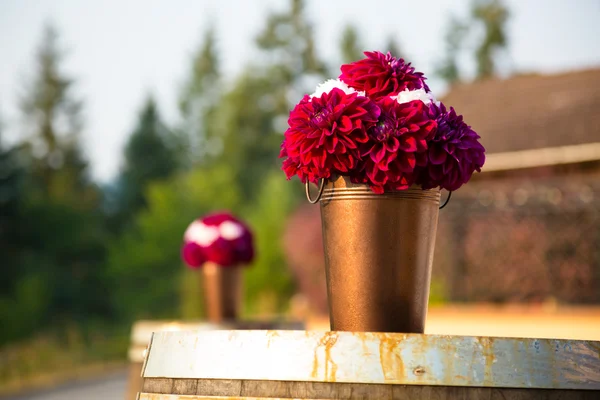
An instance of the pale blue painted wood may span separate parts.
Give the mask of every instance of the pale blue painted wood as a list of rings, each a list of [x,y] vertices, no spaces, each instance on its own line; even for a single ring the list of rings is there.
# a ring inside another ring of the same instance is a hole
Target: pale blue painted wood
[[[593,341],[503,338],[379,333],[294,331],[205,331],[201,332],[160,332],[154,334],[143,374],[145,378],[231,379],[364,383],[521,388],[576,389],[600,390],[600,342]]]

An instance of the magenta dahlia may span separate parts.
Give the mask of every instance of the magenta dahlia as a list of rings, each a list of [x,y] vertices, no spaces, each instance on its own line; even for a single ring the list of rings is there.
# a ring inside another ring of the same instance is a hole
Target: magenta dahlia
[[[452,191],[456,190],[469,181],[474,171],[480,172],[485,160],[485,149],[478,140],[480,136],[465,123],[462,116],[457,114],[451,106],[448,112],[445,106],[432,104],[430,108],[430,117],[437,122],[437,129],[429,144],[427,155],[427,165],[417,169],[417,182],[425,189],[439,187]]]
[[[348,64],[342,65],[340,79],[350,87],[360,91],[364,91],[366,95],[372,98],[377,98],[390,95],[396,95],[400,92],[406,89],[412,90],[424,88],[429,93],[429,89],[425,82],[425,78],[423,74],[419,72],[415,72],[415,68],[405,62],[402,58],[397,59],[389,53],[385,54],[377,51],[372,52],[364,52],[367,58]]]
[[[367,183],[375,193],[382,193],[386,190],[405,190],[414,182],[414,171],[417,165],[418,155],[426,152],[428,147],[427,141],[430,139],[436,128],[436,122],[429,117],[427,106],[420,100],[399,104],[396,100],[386,97],[377,102],[381,112],[377,123],[368,129],[369,141],[362,146],[363,151],[364,169],[351,177],[357,183]]]
[[[283,142],[280,157],[285,158],[282,167],[288,179],[297,174],[304,184],[307,180],[316,183],[320,178],[328,178],[333,174],[347,174],[355,168],[360,158],[360,146],[368,141],[366,130],[377,121],[379,114],[379,109],[372,100],[357,93],[347,93],[338,88],[333,88],[328,92],[312,97],[307,96],[292,110],[288,121],[289,127],[285,133],[285,138]]]
[[[254,256],[254,251],[252,234],[249,227],[229,213],[222,212],[210,214],[200,219],[195,220],[187,229],[184,235],[184,242],[181,253],[184,261],[190,268],[198,268],[208,261],[224,267],[250,263]]]

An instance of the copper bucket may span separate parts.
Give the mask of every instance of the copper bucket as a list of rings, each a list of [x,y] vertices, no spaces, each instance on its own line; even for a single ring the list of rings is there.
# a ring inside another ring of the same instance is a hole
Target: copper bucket
[[[203,274],[205,301],[205,305],[208,321],[213,322],[231,321],[236,320],[238,316],[242,298],[242,272],[240,266],[222,267],[213,263],[206,263],[202,268]]]
[[[431,273],[439,209],[440,191],[416,188],[377,195],[370,191],[366,185],[351,183],[347,177],[340,177],[325,184],[320,201],[331,331],[354,331],[423,333],[427,311]]]

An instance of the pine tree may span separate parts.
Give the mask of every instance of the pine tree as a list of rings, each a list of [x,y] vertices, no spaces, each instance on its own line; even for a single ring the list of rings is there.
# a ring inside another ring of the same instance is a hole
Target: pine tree
[[[356,61],[363,58],[363,47],[359,40],[358,33],[357,29],[353,25],[349,24],[345,26],[343,31],[340,43],[340,47],[342,58],[342,63],[348,63]]]
[[[492,77],[496,72],[496,64],[494,60],[494,56],[497,51],[507,47],[506,24],[510,13],[502,0],[474,0],[472,7],[472,15],[475,21],[483,25],[485,34],[476,51],[477,71],[477,77],[480,79]]]
[[[276,87],[283,85],[278,92],[284,92],[287,86],[298,86],[302,77],[308,74],[313,74],[321,76],[325,75],[327,71],[324,63],[318,58],[314,44],[313,29],[305,14],[305,0],[290,0],[290,10],[280,13],[273,13],[268,16],[265,29],[258,35],[256,43],[270,61],[268,68],[268,74]],[[287,101],[282,101],[281,105],[287,105]],[[304,89],[302,86],[297,89]]]
[[[279,169],[281,162],[278,158],[279,150],[292,102],[301,98],[304,93],[314,90],[316,83],[323,80],[326,72],[325,64],[318,58],[314,46],[314,40],[311,25],[305,16],[303,0],[291,0],[289,10],[269,15],[265,28],[259,35],[256,41],[266,65],[249,66],[236,82],[233,89],[224,96],[215,124],[223,145],[220,161],[234,168],[244,196],[249,199],[258,194],[259,185],[263,182],[269,171]]]
[[[25,178],[25,172],[19,160],[20,147],[9,147],[2,139],[2,121],[0,121],[0,253],[2,258],[0,272],[0,314],[2,321],[2,329],[0,329],[0,345],[30,333],[30,329],[36,324],[26,320],[31,318],[36,319],[40,317],[29,305],[39,303],[40,293],[31,293],[28,289],[33,281],[29,279],[27,266],[23,261],[28,252],[27,243],[23,241],[22,231],[27,228],[27,221],[24,217],[23,205],[24,201],[23,185]],[[41,280],[37,279],[38,285]]]
[[[73,96],[75,82],[62,72],[62,54],[55,29],[47,25],[35,59],[36,65],[33,76],[28,82],[21,104],[26,135],[19,152],[24,174],[19,200],[18,242],[19,254],[18,262],[19,276],[15,278],[12,296],[17,305],[9,308],[8,325],[12,326],[14,335],[26,335],[37,329],[52,325],[60,328],[71,322],[81,323],[108,316],[110,312],[104,271],[105,235],[103,216],[99,210],[99,191],[88,175],[88,164],[80,147],[83,102]]]
[[[183,154],[187,151],[191,164],[202,163],[209,163],[211,158],[219,150],[212,123],[216,108],[220,100],[222,89],[216,45],[214,27],[206,30],[201,46],[193,59],[190,75],[180,95],[180,109],[183,120],[180,153]]]
[[[72,96],[74,81],[62,73],[60,65],[63,55],[58,44],[58,34],[52,26],[47,26],[44,31],[43,39],[36,57],[36,69],[34,77],[28,83],[27,90],[21,102],[21,108],[27,132],[26,143],[30,150],[32,162],[32,174],[43,198],[87,206],[97,201],[97,191],[91,185],[87,172],[88,164],[83,155],[79,143],[82,127],[82,102]]]
[[[11,290],[19,271],[17,262],[20,249],[18,245],[18,231],[20,223],[19,218],[19,205],[20,201],[23,172],[18,163],[17,156],[18,149],[6,146],[3,140],[3,129],[2,120],[0,120],[0,254],[2,254],[2,262],[3,266],[0,270],[0,294],[6,294]]]
[[[119,186],[118,217],[124,225],[141,209],[145,207],[147,203],[145,193],[148,184],[154,181],[163,180],[173,175],[178,169],[178,156],[173,147],[173,138],[171,133],[162,121],[155,100],[150,96],[145,102],[140,112],[138,122],[125,147],[124,154],[124,166],[120,178]]]

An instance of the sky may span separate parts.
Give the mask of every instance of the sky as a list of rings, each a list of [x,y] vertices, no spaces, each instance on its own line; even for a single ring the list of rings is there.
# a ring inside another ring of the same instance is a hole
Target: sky
[[[93,178],[105,183],[117,174],[122,163],[121,150],[136,122],[142,102],[151,93],[155,96],[165,120],[171,124],[178,124],[177,100],[179,91],[188,76],[193,53],[201,43],[202,34],[211,23],[215,26],[222,70],[228,78],[234,78],[247,63],[259,57],[252,40],[263,27],[268,12],[287,9],[288,0],[0,0],[0,118],[9,141],[22,140],[22,118],[18,109],[19,98],[33,71],[35,54],[45,22],[51,22],[58,28],[63,48],[67,50],[62,69],[77,81],[75,93],[85,101],[85,129],[82,143],[91,163]],[[318,53],[337,68],[339,37],[347,22],[356,25],[366,49],[382,50],[390,34],[398,40],[409,61],[429,77],[430,87],[439,96],[447,87],[431,76],[437,61],[442,57],[444,28],[451,14],[464,17],[468,14],[469,0],[434,0],[422,1],[392,0],[307,0],[307,14],[313,25]],[[519,72],[558,73],[574,70],[600,67],[600,0],[506,0],[512,16],[508,25],[509,49],[500,57],[503,74]],[[470,58],[462,57],[463,66],[468,73],[475,68]]]

